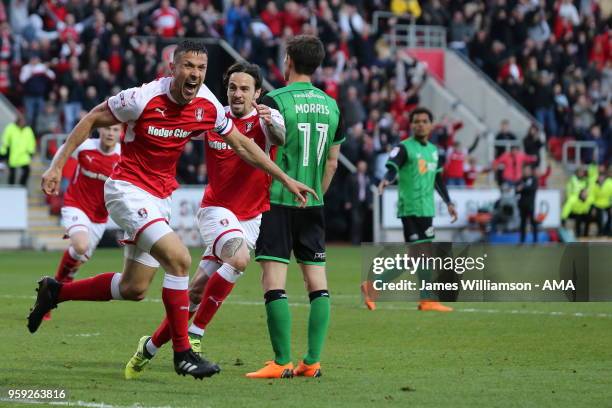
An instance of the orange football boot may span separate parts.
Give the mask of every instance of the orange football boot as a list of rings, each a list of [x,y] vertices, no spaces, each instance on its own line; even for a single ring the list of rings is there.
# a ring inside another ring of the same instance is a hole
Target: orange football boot
[[[299,363],[297,368],[293,370],[293,376],[314,377],[321,377],[321,367],[320,362],[314,363],[310,365],[305,364],[302,359]]]
[[[421,301],[420,301],[418,306],[418,310],[423,311],[427,311],[448,312],[452,312],[454,308],[446,306],[437,301],[427,300],[423,300]]]
[[[361,290],[364,299],[364,303],[368,309],[372,311],[376,309],[376,305],[375,301],[376,297],[376,292],[372,285],[372,282],[368,281],[364,281],[361,285]]]
[[[280,365],[273,361],[267,361],[265,366],[259,370],[254,372],[247,373],[245,377],[252,378],[264,378],[268,379],[273,378],[292,378],[294,374],[293,375],[293,370],[294,366],[291,362],[285,365]]]

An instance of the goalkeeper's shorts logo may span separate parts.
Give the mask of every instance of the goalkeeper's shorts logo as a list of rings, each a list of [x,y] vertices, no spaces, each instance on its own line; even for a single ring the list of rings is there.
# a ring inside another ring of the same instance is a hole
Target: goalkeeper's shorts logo
[[[433,237],[434,235],[434,227],[432,226],[430,227],[425,231],[425,235],[428,237]]]
[[[324,261],[326,259],[326,255],[325,252],[321,252],[319,253],[315,253],[314,255],[314,259],[315,261],[318,260]]]

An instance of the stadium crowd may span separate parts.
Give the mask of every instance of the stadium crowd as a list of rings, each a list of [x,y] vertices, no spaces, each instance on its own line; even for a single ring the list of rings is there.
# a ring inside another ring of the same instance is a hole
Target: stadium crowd
[[[282,64],[283,48],[288,36],[303,33],[318,34],[328,51],[322,68],[314,78],[316,84],[340,103],[348,138],[342,148],[343,153],[360,170],[353,176],[342,167],[329,194],[327,209],[334,215],[330,231],[342,231],[341,235],[370,239],[371,231],[360,228],[371,207],[372,197],[363,182],[375,183],[383,177],[390,147],[409,134],[408,112],[419,103],[419,91],[427,74],[424,65],[392,51],[381,35],[386,29],[402,20],[447,27],[450,47],[465,55],[536,117],[546,133],[550,149],[566,138],[595,141],[600,155],[584,159],[601,164],[609,162],[612,136],[612,23],[603,2],[592,0],[488,0],[391,0],[295,2],[254,1],[120,0],[5,0],[0,3],[0,90],[14,105],[23,108],[26,121],[38,138],[45,133],[68,132],[83,113],[119,90],[144,83],[167,73],[156,38],[171,38],[176,36],[225,38],[244,58],[261,66],[272,86],[283,86]],[[456,144],[453,136],[463,125],[446,116],[437,123],[432,139],[448,159],[449,183],[472,186],[477,175],[491,166],[477,164],[466,149]],[[182,183],[201,183],[207,181],[201,148],[196,142],[185,150],[177,173]],[[396,15],[374,33],[370,24],[375,10],[390,10]],[[531,145],[524,144],[525,154],[532,155],[541,141],[533,140]]]

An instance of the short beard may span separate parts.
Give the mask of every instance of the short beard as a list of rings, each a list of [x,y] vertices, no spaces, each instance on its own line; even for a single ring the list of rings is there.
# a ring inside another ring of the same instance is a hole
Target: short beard
[[[233,109],[231,103],[230,105],[230,109],[232,113],[235,117],[240,118],[247,114],[248,113],[247,110],[248,108],[246,104],[243,104],[243,111],[240,112]]]

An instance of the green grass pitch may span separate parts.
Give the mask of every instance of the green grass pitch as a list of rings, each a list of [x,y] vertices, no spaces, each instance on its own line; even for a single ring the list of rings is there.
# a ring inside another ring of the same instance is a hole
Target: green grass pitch
[[[7,401],[7,389],[67,389],[72,406],[110,407],[364,407],[612,407],[612,303],[573,304],[567,303],[458,303],[454,313],[444,314],[417,312],[414,303],[402,302],[381,304],[378,310],[369,313],[361,304],[358,288],[360,279],[360,249],[334,246],[328,250],[328,272],[332,301],[332,321],[323,357],[322,379],[250,380],[243,375],[258,368],[273,355],[269,344],[257,264],[252,264],[207,331],[204,342],[206,356],[222,365],[222,374],[200,381],[177,376],[173,371],[169,344],[159,353],[141,380],[124,381],[122,368],[133,353],[141,335],[152,333],[163,316],[159,272],[145,302],[76,302],[61,304],[50,322],[45,322],[34,336],[27,332],[25,318],[33,301],[36,280],[43,275],[53,275],[61,254],[24,251],[0,253],[0,406],[24,406]],[[288,290],[293,316],[293,357],[296,362],[305,352],[308,303],[299,271],[291,265]],[[122,268],[122,250],[98,250],[91,261],[81,269],[78,278]],[[193,251],[194,260],[201,254]]]

